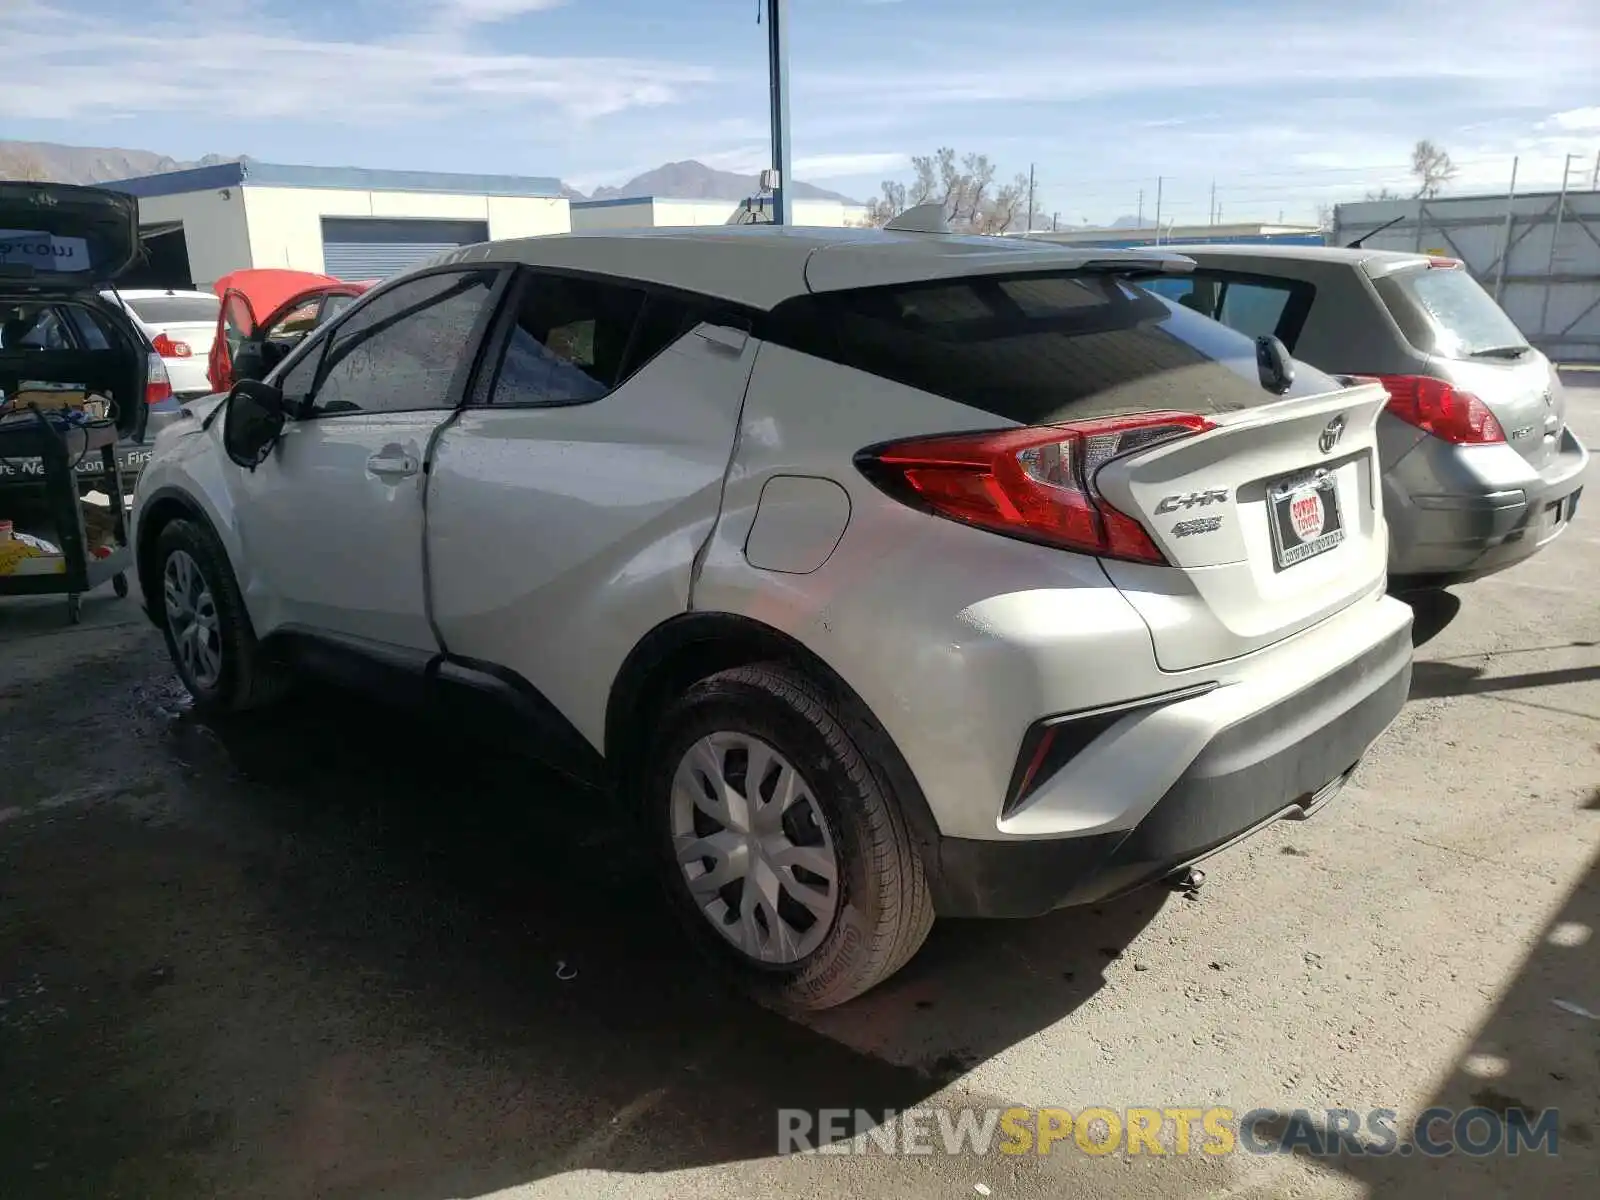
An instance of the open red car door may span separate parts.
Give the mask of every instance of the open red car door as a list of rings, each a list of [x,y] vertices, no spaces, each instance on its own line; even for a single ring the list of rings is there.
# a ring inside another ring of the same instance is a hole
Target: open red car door
[[[270,333],[287,314],[325,295],[359,296],[370,287],[371,283],[347,283],[326,275],[279,269],[248,269],[234,272],[218,280],[213,287],[222,300],[217,329],[208,362],[208,381],[215,392],[228,391],[235,381],[233,363],[242,345],[262,331]]]

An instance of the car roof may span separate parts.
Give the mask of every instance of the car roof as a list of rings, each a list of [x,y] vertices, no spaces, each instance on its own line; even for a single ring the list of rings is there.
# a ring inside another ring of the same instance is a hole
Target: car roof
[[[484,243],[442,253],[420,269],[458,263],[513,263],[588,272],[679,289],[766,311],[801,294],[982,274],[1067,270],[1089,262],[1126,261],[1130,268],[1156,261],[1187,263],[1165,247],[1131,251],[1057,245],[1016,239],[871,229],[746,225],[580,232]]]
[[[1428,255],[1409,252],[1378,249],[1301,245],[1240,243],[1214,243],[1192,244],[1163,244],[1162,248],[1202,262],[1214,258],[1277,260],[1350,264],[1364,266],[1370,273],[1383,274],[1398,267],[1429,260]]]

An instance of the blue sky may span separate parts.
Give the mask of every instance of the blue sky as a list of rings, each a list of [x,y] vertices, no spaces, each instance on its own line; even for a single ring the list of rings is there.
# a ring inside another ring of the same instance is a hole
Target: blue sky
[[[1384,183],[1403,186],[1410,143],[1431,136],[1460,161],[1462,185],[1503,188],[1513,154],[1521,154],[1523,182],[1553,182],[1568,151],[1582,155],[1585,185],[1600,150],[1600,5],[1593,0],[1229,0],[1116,4],[1031,0],[791,0],[793,144],[797,176],[863,198],[908,169],[909,156],[945,144],[988,153],[1008,176],[1036,164],[1039,209],[1068,221],[1106,221],[1143,205],[1153,215],[1158,175],[1166,217],[1204,222],[1214,179],[1225,219],[1308,218],[1320,202],[1353,198]],[[128,0],[0,0],[0,137],[154,149],[184,159],[215,151],[291,163],[557,175],[583,188],[616,183],[667,160],[695,158],[726,169],[755,170],[767,156],[765,29],[756,23],[758,0]]]

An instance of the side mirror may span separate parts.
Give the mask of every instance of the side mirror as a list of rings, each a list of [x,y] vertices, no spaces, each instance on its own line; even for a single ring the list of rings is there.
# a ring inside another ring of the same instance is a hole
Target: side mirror
[[[283,430],[287,417],[285,400],[279,388],[254,380],[244,379],[236,383],[229,395],[224,416],[223,440],[225,452],[234,463],[252,470],[264,461]]]
[[[1255,345],[1258,377],[1263,388],[1277,395],[1284,395],[1292,386],[1295,376],[1295,368],[1293,360],[1284,344],[1275,336],[1268,335],[1256,338]]]

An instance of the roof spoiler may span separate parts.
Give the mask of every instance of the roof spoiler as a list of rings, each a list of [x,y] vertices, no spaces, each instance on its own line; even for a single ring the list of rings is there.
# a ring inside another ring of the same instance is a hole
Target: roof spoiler
[[[887,222],[883,227],[887,231],[951,234],[943,202],[930,202],[911,207]]]

